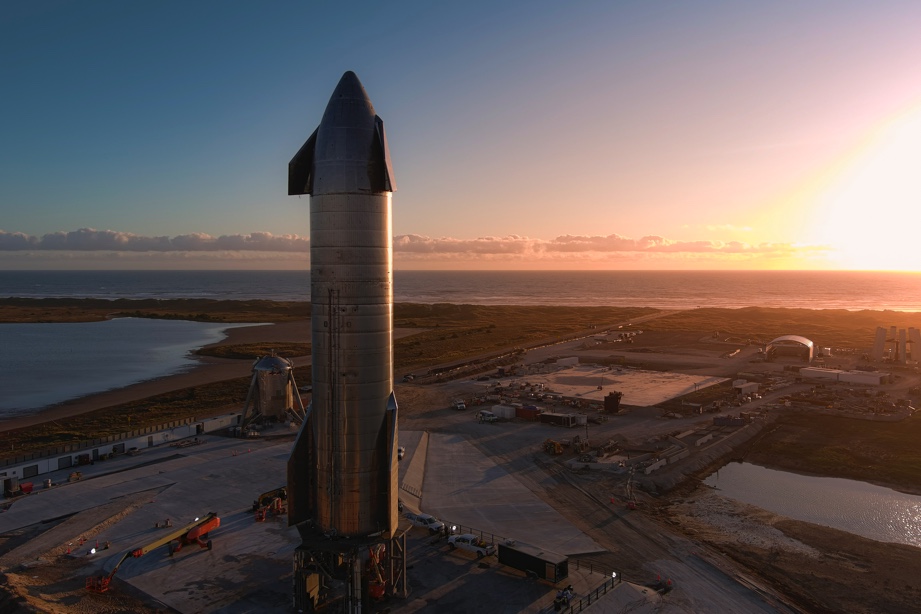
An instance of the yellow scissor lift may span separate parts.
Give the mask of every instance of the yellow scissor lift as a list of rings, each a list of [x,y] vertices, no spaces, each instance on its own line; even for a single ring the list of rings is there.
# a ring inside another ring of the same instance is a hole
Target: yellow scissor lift
[[[198,519],[186,526],[175,530],[143,546],[125,552],[108,575],[87,577],[86,582],[86,589],[94,592],[103,593],[108,590],[111,581],[124,561],[130,556],[138,558],[158,548],[168,544],[170,557],[184,546],[196,542],[201,548],[213,549],[211,540],[206,541],[209,532],[220,527],[220,518],[212,512],[202,518]],[[174,546],[173,541],[177,541],[179,543]]]

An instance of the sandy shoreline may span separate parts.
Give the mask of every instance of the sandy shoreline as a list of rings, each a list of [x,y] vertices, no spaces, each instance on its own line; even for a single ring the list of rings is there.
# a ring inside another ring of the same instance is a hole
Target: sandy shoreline
[[[0,419],[0,433],[79,415],[101,409],[144,399],[165,393],[232,379],[251,376],[252,360],[218,358],[206,356],[194,356],[197,364],[185,372],[147,380],[119,388],[84,396],[40,409],[30,414]],[[224,340],[204,346],[206,348],[257,343],[310,343],[310,320],[300,320],[238,327],[226,329]],[[295,377],[310,368],[310,356],[301,356],[290,359],[295,366]],[[395,339],[419,333],[427,329],[403,329],[393,329]]]
[[[82,397],[37,410],[33,413],[0,420],[0,432],[36,425],[154,396],[160,394],[204,384],[250,376],[252,363],[248,360],[225,359],[196,356],[197,365],[185,372],[140,382],[123,387]],[[224,339],[207,347],[265,342],[310,343],[310,329],[309,320],[264,324],[226,329]],[[310,364],[309,356],[292,358],[295,368],[304,367]]]
[[[794,596],[798,603],[807,606],[807,611],[879,613],[915,611],[919,590],[915,585],[921,569],[919,549],[910,545],[877,541],[831,528],[796,520],[727,498],[707,487],[698,487],[692,494],[669,502],[666,514],[672,525],[750,570],[788,596]]]

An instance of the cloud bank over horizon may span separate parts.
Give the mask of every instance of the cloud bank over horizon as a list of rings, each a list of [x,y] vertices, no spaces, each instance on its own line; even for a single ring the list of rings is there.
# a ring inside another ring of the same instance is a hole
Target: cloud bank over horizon
[[[461,239],[449,237],[434,238],[416,234],[394,236],[393,243],[394,252],[406,256],[510,256],[632,252],[677,254],[683,253],[732,254],[784,254],[822,248],[782,243],[764,243],[752,244],[736,241],[697,240],[693,241],[678,241],[651,234],[637,239],[617,235],[562,235],[550,240],[516,235],[479,237],[474,239]],[[48,251],[185,252],[259,252],[304,253],[309,252],[310,238],[297,235],[276,235],[266,232],[214,236],[203,233],[150,237],[126,232],[82,228],[74,231],[49,233],[39,236],[0,230],[0,251]]]
[[[591,269],[615,267],[625,269],[726,269],[801,268],[804,261],[816,268],[827,268],[826,260],[831,248],[789,243],[752,243],[711,240],[674,240],[655,235],[632,238],[619,235],[561,235],[549,240],[518,235],[488,236],[471,239],[404,234],[393,237],[394,267],[405,269]],[[202,232],[173,236],[147,236],[118,231],[82,228],[74,231],[49,233],[39,236],[0,230],[0,269],[140,268],[151,269],[171,268],[298,269],[309,267],[309,237],[295,235],[277,235],[267,232],[213,236]]]

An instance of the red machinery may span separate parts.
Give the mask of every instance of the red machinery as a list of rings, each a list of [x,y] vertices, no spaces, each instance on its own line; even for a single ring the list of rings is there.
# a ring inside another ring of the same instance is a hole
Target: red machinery
[[[253,508],[254,516],[256,521],[264,521],[270,512],[277,516],[287,513],[287,491],[286,487],[281,487],[262,494],[253,502]]]
[[[377,544],[369,548],[368,572],[369,574],[369,594],[372,599],[378,601],[384,598],[387,587],[387,583],[385,579],[383,562],[386,552],[386,547],[382,544]]]
[[[196,543],[202,548],[212,549],[212,541],[206,541],[209,532],[220,527],[220,518],[212,512],[206,516],[196,520],[186,526],[171,532],[146,545],[125,552],[108,575],[88,577],[86,581],[86,589],[94,592],[103,593],[108,590],[112,579],[122,564],[129,556],[138,558],[163,545],[168,545],[170,555],[181,550],[184,545]],[[173,541],[179,542],[174,546]]]

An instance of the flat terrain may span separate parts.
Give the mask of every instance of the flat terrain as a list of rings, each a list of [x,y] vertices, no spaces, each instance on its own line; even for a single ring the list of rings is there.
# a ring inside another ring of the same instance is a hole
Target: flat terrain
[[[625,509],[623,476],[603,473],[576,474],[562,464],[572,456],[551,457],[539,449],[544,438],[562,436],[553,426],[520,423],[478,424],[468,412],[451,409],[451,399],[473,397],[484,387],[467,375],[458,379],[397,384],[401,430],[409,446],[427,440],[423,474],[400,476],[419,485],[418,506],[465,525],[515,538],[527,524],[513,520],[533,514],[557,514],[577,531],[559,545],[594,543],[569,550],[577,560],[617,569],[638,586],[660,577],[672,579],[676,589],[657,602],[647,593],[639,611],[737,611],[910,612],[921,596],[921,550],[877,542],[779,517],[719,497],[689,481],[661,498],[640,495],[639,510]],[[404,335],[397,344],[435,348],[419,371],[478,360],[515,346],[529,349],[515,360],[532,366],[557,357],[579,356],[583,361],[718,378],[754,371],[771,378],[785,377],[784,364],[758,363],[750,340],[795,333],[814,338],[816,345],[854,349],[835,357],[846,367],[858,364],[860,348],[869,348],[876,325],[920,326],[916,314],[790,310],[696,310],[671,314],[625,313],[606,319],[574,310],[549,333],[548,312],[493,308],[481,312],[469,306],[413,306],[400,321]],[[911,492],[921,481],[915,455],[918,421],[882,422],[818,415],[803,408],[793,413],[770,410],[773,422],[740,451],[751,462],[808,473],[868,479]],[[128,482],[159,489],[180,465],[205,463],[192,474],[235,487],[213,503],[228,520],[222,564],[241,569],[271,542],[281,584],[264,594],[269,604],[289,590],[290,557],[285,529],[264,525],[249,537],[251,519],[242,514],[253,488],[282,482],[288,443],[260,442],[251,448],[266,468],[253,479],[232,464],[242,457],[229,454],[237,442],[228,439],[207,453],[185,453],[144,474],[123,473]],[[103,534],[105,521],[89,518],[83,526],[51,532],[44,557],[52,563],[24,571],[2,554],[22,547],[23,536],[0,533],[0,568],[8,573],[9,584],[48,611],[163,611],[163,606],[126,589],[101,601],[79,588],[86,566],[63,555],[61,537]],[[218,382],[246,377],[251,359],[203,358],[203,367],[193,373],[148,383],[130,403],[143,403],[160,391],[162,408],[201,415],[204,378]],[[690,415],[676,420],[663,419],[663,407],[637,408],[586,430],[592,443],[620,439],[633,445],[709,422],[710,416]],[[106,492],[105,501],[119,501],[99,516],[140,518],[136,531],[149,532],[148,521],[169,514],[199,513],[198,496],[121,496]],[[302,318],[288,323],[231,330],[224,346],[279,342],[306,343],[310,334]],[[202,572],[197,564],[152,558],[124,576],[143,593],[162,592],[173,568],[191,578]],[[422,576],[414,580],[427,587],[410,611],[472,611],[455,599],[466,590],[464,583],[440,593]],[[117,422],[120,390],[80,401],[78,414],[94,411]],[[910,369],[897,370],[896,382],[883,388],[891,398],[908,398],[919,377]],[[594,338],[603,330],[598,324],[644,330],[629,344]],[[205,599],[207,591],[225,590],[202,579],[196,587],[183,582],[184,599]],[[511,487],[524,488],[511,504],[534,506],[500,520],[509,509],[498,496]],[[446,552],[421,549],[418,565],[425,567]],[[848,469],[878,461],[871,475],[847,474]],[[231,401],[207,411],[239,410],[239,401]],[[234,611],[185,605],[178,611]],[[527,597],[538,611],[546,594]],[[192,552],[186,561],[202,560],[214,554]],[[123,527],[124,546],[134,539],[128,524]],[[295,357],[296,371],[310,362],[306,357]],[[497,505],[489,514],[483,503],[494,498]],[[480,467],[472,473],[457,472],[461,466]],[[452,310],[461,323],[447,326]],[[140,417],[148,410],[135,408],[126,411]],[[529,611],[512,605],[500,611]],[[78,437],[95,427],[84,425]],[[190,387],[197,391],[188,406]]]

